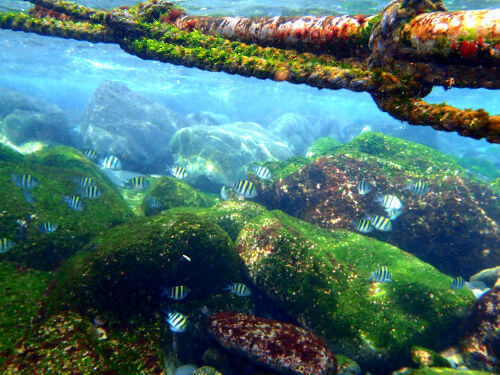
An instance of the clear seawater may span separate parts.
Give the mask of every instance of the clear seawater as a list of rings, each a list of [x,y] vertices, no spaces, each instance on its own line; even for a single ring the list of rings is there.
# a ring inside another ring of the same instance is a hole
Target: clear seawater
[[[375,130],[428,145],[455,157],[474,157],[500,170],[500,146],[481,140],[473,140],[453,133],[437,132],[429,127],[410,126],[379,110],[369,94],[352,92],[347,90],[320,90],[307,86],[205,71],[154,61],[142,60],[123,51],[116,45],[60,39],[0,29],[0,88],[12,89],[41,99],[60,108],[78,136],[78,124],[89,100],[98,87],[108,81],[116,81],[141,94],[185,116],[203,111],[224,116],[230,122],[255,122],[265,127],[284,114],[293,113],[306,117],[332,123],[331,134],[337,135],[342,143],[348,142],[362,131]],[[289,1],[283,0],[266,1],[262,0],[242,1],[216,0],[183,0],[174,2],[192,14],[207,15],[271,16],[373,14],[383,9],[387,2],[382,0]],[[437,87],[424,99],[432,103],[445,102],[459,108],[481,108],[493,115],[500,115],[500,92],[486,89],[445,89]],[[500,8],[500,0],[459,0],[444,2],[449,10]],[[78,2],[90,7],[105,8],[135,4],[131,1],[87,0]],[[0,0],[0,11],[29,9],[29,3],[22,1]]]

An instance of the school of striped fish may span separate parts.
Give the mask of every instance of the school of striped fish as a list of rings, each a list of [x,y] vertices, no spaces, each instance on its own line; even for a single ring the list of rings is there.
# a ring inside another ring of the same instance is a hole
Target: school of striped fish
[[[383,232],[388,232],[392,230],[392,222],[398,218],[403,212],[403,204],[398,196],[393,194],[377,194],[374,200],[386,212],[382,214],[367,214],[362,218],[357,219],[352,223],[358,232],[366,234],[376,230]],[[62,202],[75,212],[80,212],[84,210],[86,205],[82,198],[93,200],[100,198],[103,191],[92,177],[80,176],[73,179],[78,187],[73,195],[62,195]],[[235,196],[239,199],[251,199],[258,196],[258,187],[253,181],[246,179],[237,180],[232,186],[222,186],[220,192],[221,199],[226,200]],[[11,174],[11,180],[14,184],[22,189],[26,202],[32,204],[37,201],[33,190],[39,185],[39,181],[30,174],[22,173],[20,174]],[[81,151],[86,158],[104,168],[112,170],[121,169],[122,163],[116,155],[109,155],[102,157],[93,149],[87,148]],[[172,332],[179,333],[185,332],[189,325],[189,317],[174,309],[164,310],[165,320]],[[161,296],[176,303],[185,300],[192,292],[190,288],[184,285],[161,287]],[[387,266],[379,266],[368,276],[368,281],[375,283],[388,283],[393,281],[391,272]],[[248,297],[252,295],[251,289],[245,283],[237,282],[228,285],[223,289],[239,297]],[[151,184],[145,176],[137,176],[126,181],[123,186],[130,189],[139,191],[146,190]],[[426,182],[419,180],[407,184],[403,189],[419,197],[429,192],[430,188]],[[190,178],[187,169],[181,166],[173,166],[166,169],[175,179],[184,180]],[[272,180],[272,172],[264,166],[253,166],[249,169],[261,180]],[[359,180],[357,189],[360,196],[367,196],[375,189],[367,180]],[[48,235],[55,232],[59,227],[57,223],[47,221],[40,224],[38,228],[41,233]],[[0,253],[4,253],[15,248],[17,243],[8,238],[0,238]],[[161,201],[155,196],[146,196],[145,201],[151,208],[158,209],[162,207]],[[449,285],[452,290],[459,290],[466,284],[461,276],[456,276]],[[189,257],[183,255],[184,260],[191,262]]]

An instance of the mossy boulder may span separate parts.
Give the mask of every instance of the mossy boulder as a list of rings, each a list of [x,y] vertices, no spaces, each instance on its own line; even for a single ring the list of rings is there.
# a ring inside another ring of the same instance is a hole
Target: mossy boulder
[[[49,309],[57,311],[61,308],[68,308],[88,314],[92,316],[106,314],[119,320],[128,319],[132,316],[150,316],[155,312],[159,311],[165,298],[161,297],[161,286],[185,285],[192,291],[187,300],[183,302],[206,300],[208,295],[222,293],[227,284],[239,280],[239,261],[232,242],[228,235],[214,223],[197,215],[182,212],[168,213],[147,218],[137,218],[125,224],[110,229],[91,244],[88,251],[76,254],[66,262],[57,275],[58,281],[49,298]]]
[[[3,211],[0,218],[3,235],[16,243],[15,248],[0,256],[11,261],[16,261],[37,269],[50,270],[55,268],[65,259],[88,243],[91,239],[109,227],[125,222],[131,217],[132,213],[107,177],[103,175],[99,168],[87,159],[78,151],[70,147],[49,147],[15,161],[0,161],[0,205]],[[79,177],[92,177],[101,191],[101,196],[96,199],[82,198],[85,208],[79,212],[71,209],[63,200],[63,195],[67,196],[78,195],[79,186],[76,181]],[[34,202],[28,202],[23,189],[12,182],[12,175],[31,174],[38,182],[38,186],[28,190],[34,195]],[[52,233],[42,233],[40,226],[46,222],[57,224],[57,229]]]
[[[31,323],[37,316],[37,313],[41,306],[43,298],[43,293],[52,279],[52,274],[48,272],[32,270],[25,267],[16,265],[5,261],[0,261],[0,328],[0,365],[4,360],[6,355],[10,353],[18,339],[24,335],[24,333],[30,329]]]
[[[450,368],[452,367],[449,361],[438,353],[429,349],[418,346],[413,346],[410,351],[410,355],[413,362],[420,367],[445,367]]]
[[[489,180],[493,179],[500,178],[500,171],[491,161],[480,158],[464,157],[457,160],[460,165],[478,177],[485,180]]]
[[[157,323],[138,328],[121,327],[115,330],[100,326],[96,326],[85,317],[73,312],[66,312],[50,316],[37,324],[23,339],[15,351],[0,368],[1,374],[38,374],[43,375],[56,374],[136,374],[140,375],[159,374],[163,370],[159,352],[161,326]]]
[[[147,217],[158,213],[163,210],[181,206],[205,207],[209,207],[220,201],[216,195],[203,192],[194,188],[185,182],[172,177],[163,177],[154,181],[145,193],[143,201],[141,205],[142,210]],[[154,206],[151,201],[154,196],[157,200],[159,206]]]
[[[410,369],[403,374],[408,375],[496,375],[493,373],[473,370],[457,369],[434,367],[425,367],[427,368],[415,369]]]
[[[306,156],[309,157],[315,158],[320,156],[331,155],[338,149],[344,145],[342,143],[332,138],[328,137],[321,137],[314,142],[311,146],[309,146],[306,152]]]
[[[483,182],[464,174],[461,167],[450,157],[425,146],[372,132],[361,135],[338,150],[332,155],[317,158],[288,175],[275,180],[272,185],[259,184],[259,195],[254,199],[269,209],[279,209],[289,214],[328,229],[339,228],[355,230],[354,221],[374,215],[386,215],[382,206],[374,200],[378,195],[393,194],[402,201],[403,210],[400,216],[392,222],[392,230],[388,232],[372,231],[368,235],[390,243],[415,255],[449,274],[467,277],[482,269],[500,264],[500,232],[497,223],[500,219],[500,205],[496,193]],[[430,191],[420,197],[407,189],[408,184],[423,180],[428,186]],[[358,184],[362,179],[374,187],[371,193],[362,196],[358,191]]]
[[[411,255],[384,242],[344,230],[327,231],[277,211],[271,211],[254,219],[242,229],[237,241],[237,248],[250,280],[297,321],[327,341],[335,353],[344,354],[354,359],[363,367],[377,368],[396,367],[407,359],[411,345],[420,345],[435,349],[444,337],[458,325],[460,315],[473,304],[474,296],[468,289],[450,290],[452,279]],[[369,282],[368,277],[381,266],[387,266],[392,274],[392,282],[383,284]]]

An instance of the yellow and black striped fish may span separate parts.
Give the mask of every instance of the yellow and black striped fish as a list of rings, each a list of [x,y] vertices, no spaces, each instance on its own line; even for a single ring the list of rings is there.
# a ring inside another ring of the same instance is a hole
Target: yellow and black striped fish
[[[261,179],[267,180],[272,178],[272,175],[269,169],[263,166],[255,166],[257,167],[253,167],[252,169],[257,176]]]
[[[78,177],[73,180],[80,186],[83,187],[95,186],[96,184],[94,179],[90,177]]]
[[[358,191],[360,195],[365,195],[371,192],[373,188],[372,187],[368,182],[364,180],[360,180],[358,184]]]
[[[170,326],[170,330],[177,333],[181,333],[185,331],[187,327],[187,317],[184,315],[178,312],[170,312],[164,311],[164,312],[167,316],[166,321],[169,325]]]
[[[10,250],[16,246],[15,242],[7,238],[0,238],[0,253],[4,253]]]
[[[187,170],[184,167],[180,166],[174,166],[176,167],[172,167],[170,171],[173,176],[178,179],[182,179],[180,180],[187,178],[188,174]]]
[[[258,193],[257,188],[253,182],[248,180],[239,180],[234,184],[233,189],[238,195],[244,198],[252,198],[256,197]]]
[[[380,196],[375,199],[375,201],[381,204],[386,210],[397,209],[402,209],[402,204],[398,197],[393,195],[386,195]]]
[[[58,226],[57,224],[50,222],[45,222],[40,225],[40,231],[47,234],[55,232]]]
[[[38,186],[38,181],[30,174],[11,174],[11,181],[21,188],[28,188],[26,189],[33,188],[37,186]]]
[[[143,190],[148,188],[150,184],[148,180],[143,176],[138,176],[133,178],[132,178],[127,181],[126,184],[129,188],[136,190]]]
[[[246,285],[242,283],[233,283],[226,287],[227,288],[225,289],[230,291],[238,296],[243,297],[250,296],[252,293],[249,287]]]
[[[384,216],[378,215],[372,215],[369,220],[373,227],[378,230],[383,231],[389,231],[392,229],[392,225],[390,219]]]
[[[451,289],[458,290],[458,289],[462,289],[464,285],[464,281],[462,277],[460,276],[458,276],[454,278],[450,285]]]
[[[372,231],[374,229],[369,219],[359,219],[355,221],[354,225],[357,230],[362,233],[368,233]]]
[[[420,196],[425,194],[430,190],[429,186],[426,182],[422,181],[416,181],[418,182],[409,183],[406,187],[405,189],[416,195]]]
[[[110,169],[121,169],[121,162],[116,155],[109,155],[100,160],[100,164],[104,167]]]
[[[86,187],[81,189],[80,194],[84,197],[92,199],[96,199],[102,195],[101,191],[98,186],[88,186]]]
[[[187,296],[191,291],[188,287],[181,285],[177,286],[175,286],[166,288],[162,287],[162,295],[166,296],[169,298],[176,300],[181,300],[187,297]]]
[[[97,152],[93,149],[89,148],[86,148],[82,150],[83,155],[90,160],[94,162],[96,162],[99,160],[99,156]]]
[[[392,277],[390,272],[388,268],[385,266],[381,266],[383,267],[379,267],[376,271],[371,273],[369,279],[369,281],[383,283],[392,281]]]
[[[80,197],[75,195],[73,196],[67,196],[63,195],[63,201],[72,209],[79,212],[83,210],[84,209],[84,205],[81,198]]]

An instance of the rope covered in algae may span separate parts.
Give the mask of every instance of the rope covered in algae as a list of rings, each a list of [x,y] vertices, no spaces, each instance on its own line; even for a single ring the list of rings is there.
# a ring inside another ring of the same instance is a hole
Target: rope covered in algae
[[[427,125],[439,130],[454,131],[466,137],[485,138],[491,142],[500,143],[500,116],[490,116],[483,110],[461,110],[451,106],[427,103],[422,100],[434,86],[483,87],[498,89],[500,85],[497,64],[497,37],[485,24],[476,31],[489,37],[475,44],[475,48],[469,49],[472,42],[470,38],[458,47],[458,51],[467,52],[456,64],[446,61],[452,52],[443,58],[442,54],[436,57],[436,50],[430,47],[427,55],[410,43],[416,43],[408,30],[419,30],[415,23],[415,18],[425,19],[424,27],[429,27],[429,11],[435,11],[436,17],[456,20],[457,15],[444,16],[441,1],[393,0],[379,16],[336,17],[317,19],[308,16],[309,27],[299,18],[286,20],[280,17],[239,21],[235,23],[219,17],[190,17],[172,3],[161,0],[151,0],[130,8],[124,7],[106,11],[91,9],[67,1],[51,0],[29,0],[37,6],[28,15],[21,13],[0,13],[0,28],[94,42],[117,43],[127,52],[144,59],[152,59],[212,71],[219,71],[246,76],[305,84],[320,88],[366,91],[370,93],[380,109],[399,119],[415,125]],[[456,50],[459,39],[454,35],[450,35],[449,51]],[[261,46],[240,41],[256,42],[255,35],[266,36]],[[315,36],[329,38],[328,46],[322,45]],[[294,29],[298,22],[304,27],[292,34],[286,32]],[[256,33],[255,22],[259,22],[265,32]],[[427,40],[444,42],[428,35]],[[245,29],[255,32],[245,37]],[[344,32],[336,35],[338,25]],[[417,60],[406,59],[410,55]]]

